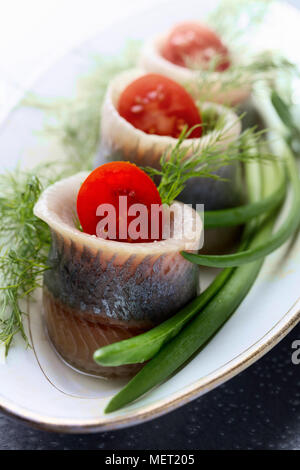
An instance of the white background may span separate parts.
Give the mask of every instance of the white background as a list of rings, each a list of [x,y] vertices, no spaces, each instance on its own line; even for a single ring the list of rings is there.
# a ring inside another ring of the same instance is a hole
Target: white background
[[[165,3],[169,0],[0,0],[0,112],[11,99],[16,88],[22,87],[30,81],[30,77],[35,77],[37,70],[42,70],[55,59],[83,41],[94,35],[103,28],[136,13],[141,12],[149,7]]]
[[[12,100],[17,88],[23,88],[38,72],[46,67],[56,58],[95,34],[103,28],[136,13],[146,11],[149,7],[157,5],[158,13],[160,4],[169,2],[172,9],[172,2],[168,0],[0,0],[0,115]],[[291,0],[288,2],[300,7],[300,0]]]

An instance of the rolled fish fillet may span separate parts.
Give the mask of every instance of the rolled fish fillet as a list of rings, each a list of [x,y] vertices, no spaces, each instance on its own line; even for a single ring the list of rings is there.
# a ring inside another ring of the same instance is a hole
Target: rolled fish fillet
[[[142,70],[132,69],[117,76],[108,87],[102,110],[100,147],[95,162],[95,167],[108,161],[129,161],[141,166],[150,166],[156,168],[160,167],[159,161],[162,154],[176,145],[177,139],[172,137],[149,134],[137,129],[118,114],[117,106],[121,93],[131,82],[144,74]],[[206,178],[193,178],[188,181],[185,189],[178,199],[187,204],[204,204],[204,210],[214,210],[233,207],[242,204],[244,200],[244,193],[241,174],[241,163],[236,163],[219,168],[216,173],[225,180],[220,181]],[[219,139],[218,146],[221,151],[239,136],[241,129],[241,121],[233,111],[226,107],[215,103],[204,103],[201,108],[203,113],[209,111],[223,116],[224,126],[222,130],[211,130],[200,138],[194,139],[187,139],[181,144],[186,147],[197,148],[204,148],[217,140],[221,132],[223,137]],[[205,231],[204,249],[208,252],[221,252],[231,247],[239,232],[236,228],[226,228],[222,229]]]
[[[121,117],[117,110],[118,100],[123,90],[134,80],[144,74],[141,70],[133,69],[120,74],[113,80],[107,91],[102,110],[100,147],[95,163],[95,167],[108,161],[129,161],[139,166],[159,168],[162,154],[175,146],[178,140],[172,137],[148,134],[138,129]],[[182,199],[185,203],[194,204],[204,204],[206,211],[231,207],[240,203],[241,197],[240,164],[222,166],[216,173],[228,181],[221,181],[201,178],[194,178],[188,181]],[[200,138],[188,139],[182,142],[183,147],[202,149],[215,142],[219,137],[218,147],[221,151],[239,136],[241,129],[240,120],[234,112],[227,108],[214,103],[205,103],[202,107],[203,112],[211,111],[218,116],[222,116],[225,123],[222,130],[211,130]]]
[[[138,65],[147,73],[157,73],[166,76],[183,85],[188,87],[192,95],[197,99],[205,98],[207,100],[222,104],[231,105],[236,105],[247,100],[251,93],[250,77],[246,77],[242,80],[239,76],[239,86],[235,87],[224,86],[224,77],[231,71],[215,72],[207,72],[203,74],[199,71],[177,65],[169,61],[162,56],[160,51],[169,34],[161,34],[149,40],[142,49]],[[238,65],[238,59],[231,53],[231,62]]]
[[[84,172],[63,180],[51,186],[43,193],[34,210],[35,215],[45,221],[51,229],[52,241],[49,257],[50,270],[46,271],[44,275],[43,300],[45,319],[50,339],[59,354],[68,364],[85,373],[107,377],[119,377],[133,375],[142,365],[138,364],[115,367],[101,367],[93,361],[93,353],[99,347],[137,335],[160,323],[171,316],[197,294],[199,283],[199,271],[197,266],[185,260],[180,254],[181,250],[197,251],[201,242],[202,227],[200,217],[193,209],[178,202],[172,204],[173,214],[170,238],[159,242],[147,243],[126,243],[107,240],[83,233],[74,227],[74,217],[78,190],[88,174]]]

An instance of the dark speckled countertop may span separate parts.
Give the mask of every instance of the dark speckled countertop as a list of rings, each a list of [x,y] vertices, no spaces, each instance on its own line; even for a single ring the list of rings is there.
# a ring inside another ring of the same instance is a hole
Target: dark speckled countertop
[[[0,449],[63,449],[68,450],[75,449],[136,450],[140,449],[185,450],[192,449],[300,449],[300,365],[293,365],[291,360],[292,350],[291,346],[294,340],[300,340],[300,323],[296,328],[278,345],[262,359],[226,384],[185,406],[167,415],[144,424],[114,432],[108,432],[91,435],[73,435],[53,434],[32,429],[6,416],[0,416]]]
[[[0,450],[9,449],[15,450],[26,449],[60,449],[64,450],[81,449],[128,450],[151,449],[165,450],[224,449],[300,449],[300,365],[293,365],[291,360],[292,350],[291,346],[294,340],[300,340],[300,324],[287,336],[287,337],[262,359],[226,384],[185,406],[167,415],[147,423],[118,431],[101,433],[90,435],[66,435],[49,433],[33,429],[11,418],[0,414]],[[300,9],[300,0],[288,0],[292,4]]]

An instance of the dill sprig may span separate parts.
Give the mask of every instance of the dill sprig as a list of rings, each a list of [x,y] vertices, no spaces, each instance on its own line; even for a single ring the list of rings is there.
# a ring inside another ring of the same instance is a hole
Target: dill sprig
[[[219,93],[228,93],[232,90],[247,86],[251,87],[257,82],[262,80],[272,82],[277,75],[283,73],[292,75],[297,73],[297,68],[287,59],[277,52],[271,51],[263,51],[248,58],[248,62],[240,63],[232,63],[229,68],[222,72],[213,74],[219,61],[217,57],[213,59],[206,70],[202,70],[196,69],[191,63],[191,68],[197,72],[197,76],[196,83],[199,87],[201,102],[210,101],[214,101],[215,94],[217,89]],[[186,83],[186,88],[193,94],[192,84]]]
[[[62,162],[45,162],[29,170],[22,169],[18,166],[12,171],[8,171],[0,175],[0,224],[1,228],[0,241],[0,297],[1,301],[0,320],[0,343],[5,345],[6,355],[17,332],[21,334],[27,345],[29,344],[23,324],[23,318],[25,314],[22,301],[33,293],[37,288],[42,286],[42,275],[49,267],[47,263],[48,254],[51,242],[50,231],[48,225],[34,215],[33,210],[35,205],[44,189],[62,178],[74,173],[67,160]],[[74,226],[80,229],[78,218],[74,215]]]
[[[0,325],[0,342],[5,345],[6,354],[16,333],[20,332],[24,339],[28,343],[23,323],[22,299],[31,294],[40,284],[43,272],[47,269],[47,254],[50,244],[50,231],[46,224],[34,216],[33,208],[45,186],[52,182],[53,176],[47,177],[49,165],[38,167],[31,171],[24,171],[19,168],[12,172],[8,172],[0,175],[0,212],[1,228],[0,251],[0,296],[1,300]],[[40,177],[36,174],[45,175]]]
[[[255,33],[257,29],[263,22],[274,0],[222,0],[219,4],[217,8],[213,10],[207,19],[208,24],[219,34],[226,43],[234,44],[237,39],[240,43],[245,37],[245,41],[251,35]]]
[[[130,41],[122,53],[115,57],[110,58],[99,56],[91,57],[92,67],[92,71],[87,75],[81,78],[78,83],[76,97],[71,99],[57,99],[49,101],[34,95],[30,94],[23,100],[23,105],[41,109],[47,111],[47,123],[44,130],[59,140],[66,154],[66,158],[64,165],[74,172],[91,169],[94,157],[98,147],[100,138],[100,130],[101,108],[108,84],[114,76],[123,71],[136,65],[136,60],[139,47],[139,43],[135,41]]]
[[[220,144],[225,137],[224,133],[220,132],[217,138],[208,143],[204,148],[196,147],[192,144],[189,146],[182,145],[196,126],[189,130],[183,129],[176,145],[171,149],[167,149],[162,156],[160,160],[160,169],[156,169],[149,167],[143,168],[151,177],[160,179],[158,190],[162,199],[162,203],[170,205],[183,190],[188,180],[193,177],[208,178],[219,180],[225,180],[215,172],[221,167],[232,164],[237,161],[246,162],[257,159],[266,161],[274,159],[275,156],[262,150],[261,143],[266,131],[263,130],[257,131],[255,127],[246,129],[237,139],[229,144],[226,149],[220,150]]]

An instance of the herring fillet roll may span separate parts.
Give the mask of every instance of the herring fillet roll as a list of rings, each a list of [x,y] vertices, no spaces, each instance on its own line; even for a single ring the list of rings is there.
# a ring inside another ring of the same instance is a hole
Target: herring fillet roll
[[[215,71],[206,72],[203,76],[200,71],[177,65],[169,61],[162,56],[160,51],[167,38],[168,33],[158,35],[148,40],[142,48],[138,64],[146,73],[157,73],[168,77],[188,88],[195,99],[203,99],[226,105],[237,105],[248,100],[251,93],[251,89],[249,77],[245,77],[244,83],[240,83],[235,87],[229,87],[224,85],[222,80],[230,70],[221,72]],[[238,64],[238,60],[236,56],[231,55],[231,59],[233,63]]]
[[[108,161],[129,161],[143,167],[149,166],[155,168],[159,168],[161,155],[176,145],[177,139],[172,137],[148,134],[134,127],[119,114],[117,108],[119,98],[123,90],[134,80],[144,74],[142,70],[132,69],[119,75],[113,80],[108,88],[102,109],[100,146],[95,162],[95,167]],[[189,204],[204,204],[206,210],[213,210],[225,208],[240,204],[243,198],[241,191],[240,163],[236,162],[220,168],[216,173],[227,181],[212,180],[207,178],[194,178],[188,181],[184,193],[178,199]],[[203,111],[211,110],[219,116],[224,116],[224,126],[222,130],[210,130],[200,138],[185,139],[181,146],[202,149],[215,142],[219,139],[218,146],[221,150],[225,148],[238,137],[241,131],[241,122],[235,113],[226,107],[213,103],[206,103],[202,107]]]
[[[141,333],[168,318],[195,296],[198,292],[199,280],[199,272],[197,266],[185,260],[180,254],[181,250],[197,251],[200,245],[202,227],[199,215],[191,208],[186,206],[184,213],[184,237],[179,236],[182,228],[182,219],[177,217],[175,212],[170,238],[159,242],[147,243],[126,243],[107,240],[83,233],[74,226],[74,215],[76,211],[76,197],[81,184],[89,173],[82,172],[52,185],[44,191],[34,210],[35,215],[45,221],[50,226],[52,241],[49,257],[49,269],[44,275],[43,299],[45,319],[50,339],[60,356],[68,363],[77,369],[90,374],[109,377],[119,377],[132,375],[140,368],[140,364],[116,367],[102,367],[93,361],[93,352],[100,347]],[[183,204],[175,202],[178,207]]]

